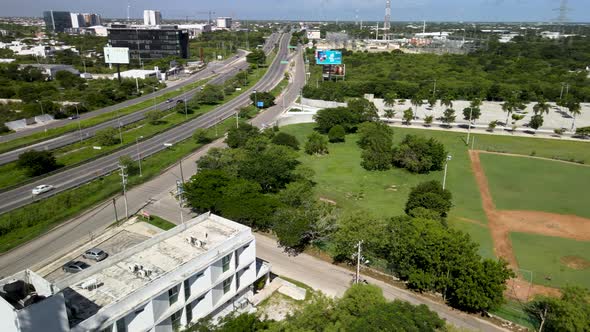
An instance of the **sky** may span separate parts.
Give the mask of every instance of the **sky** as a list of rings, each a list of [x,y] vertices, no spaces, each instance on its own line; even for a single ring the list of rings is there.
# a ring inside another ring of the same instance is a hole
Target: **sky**
[[[216,11],[216,16],[229,16],[246,19],[331,20],[343,20],[354,21],[357,14],[360,20],[368,21],[383,20],[385,0],[216,0],[212,1],[200,0],[129,0],[131,17],[140,18],[144,9],[153,9],[160,10],[164,18],[177,18],[204,19],[208,16],[202,12]],[[560,7],[560,0],[392,0],[392,21],[509,21],[513,22],[528,21],[552,21],[560,14],[553,9]],[[127,0],[0,0],[0,16],[41,16],[43,10],[65,10],[75,12],[94,12],[110,18],[124,18],[127,14]],[[569,20],[575,22],[590,22],[590,0],[569,0]]]

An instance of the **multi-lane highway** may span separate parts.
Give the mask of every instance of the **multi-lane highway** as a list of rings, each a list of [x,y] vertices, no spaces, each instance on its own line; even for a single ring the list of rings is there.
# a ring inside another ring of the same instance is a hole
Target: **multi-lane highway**
[[[17,160],[19,155],[28,150],[32,149],[40,151],[56,149],[94,136],[96,132],[104,128],[113,127],[124,126],[144,119],[146,113],[155,109],[165,110],[175,106],[175,103],[169,103],[163,102],[124,116],[103,122],[97,125],[63,135],[49,140],[0,154],[0,165],[8,163]],[[240,50],[240,54],[236,57],[223,63],[221,67],[216,66],[207,69],[198,73],[182,84],[174,87],[163,89],[167,92],[177,89],[188,84],[211,76],[213,70],[219,75],[209,82],[211,84],[221,84],[237,74],[241,70],[247,67],[244,57],[246,53]],[[126,102],[103,109],[92,112],[94,114],[85,114],[81,117],[87,118],[109,112],[113,112],[121,108],[146,100],[142,97],[134,99],[135,103]],[[265,52],[271,51],[278,38],[278,34],[273,34],[268,39],[264,47]],[[197,91],[198,87],[173,98],[176,100],[183,100],[192,98]],[[149,98],[153,98],[157,95],[153,94]],[[63,125],[68,123],[62,121]]]
[[[194,120],[185,123],[144,141],[139,144],[139,149],[143,158],[149,156],[166,148],[165,144],[174,144],[190,137],[196,128],[207,128],[233,115],[242,107],[250,103],[249,96],[253,90],[264,91],[270,90],[283,79],[287,65],[280,62],[288,57],[288,46],[290,39],[290,34],[282,34],[280,40],[280,45],[277,56],[262,79],[253,87],[244,92],[239,96]],[[31,191],[34,187],[43,184],[49,184],[55,186],[55,190],[35,198],[40,199],[80,185],[117,169],[119,158],[126,155],[136,160],[137,154],[137,146],[130,146],[88,163],[66,170],[12,190],[0,193],[0,214],[33,202]]]

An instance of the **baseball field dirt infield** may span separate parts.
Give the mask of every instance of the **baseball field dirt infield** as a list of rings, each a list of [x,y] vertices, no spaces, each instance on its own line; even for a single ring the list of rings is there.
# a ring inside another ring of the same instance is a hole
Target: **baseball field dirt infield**
[[[571,239],[581,241],[590,241],[590,219],[572,215],[564,215],[535,211],[498,210],[495,205],[490,191],[488,181],[480,160],[480,153],[486,152],[473,150],[469,152],[473,172],[481,194],[483,208],[488,220],[488,227],[490,231],[496,256],[505,259],[514,270],[518,271],[519,267],[510,238],[510,232],[527,233]],[[558,295],[560,291],[554,288],[537,285],[531,285],[529,281],[521,277],[509,283],[509,295],[524,300],[537,294]]]

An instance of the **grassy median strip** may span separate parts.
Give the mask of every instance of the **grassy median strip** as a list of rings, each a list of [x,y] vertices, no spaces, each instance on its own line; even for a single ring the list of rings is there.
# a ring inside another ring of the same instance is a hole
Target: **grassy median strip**
[[[67,167],[83,163],[87,161],[110,153],[114,151],[136,143],[136,139],[142,140],[161,133],[183,123],[194,119],[213,110],[217,105],[201,105],[200,108],[190,108],[191,113],[187,115],[183,113],[178,113],[173,109],[167,112],[165,117],[157,123],[152,124],[146,119],[130,124],[122,128],[123,144],[119,144],[111,146],[101,146],[100,150],[93,147],[99,145],[94,138],[86,140],[63,147],[54,151],[58,163]],[[29,180],[25,170],[17,168],[17,162],[12,162],[0,166],[0,188],[4,188],[14,186]],[[254,85],[265,73],[266,68],[254,69],[249,76],[249,83],[241,89],[247,89]],[[224,102],[228,102],[240,95],[241,91],[235,91],[230,95],[226,95]],[[141,152],[141,142],[138,147]]]
[[[120,178],[116,172],[75,188],[65,191],[48,198],[11,211],[0,216],[0,253],[5,252],[37,237],[50,229],[92,207],[121,192]],[[177,162],[180,158],[190,154],[202,146],[190,138],[143,160],[142,165],[143,177],[137,175],[129,177],[129,188],[133,187],[149,180],[159,175],[163,170]],[[230,118],[217,125],[217,130],[213,127],[207,130],[211,138],[215,138],[216,130],[220,138],[230,127],[235,126],[235,119]],[[104,208],[113,208],[107,203]]]
[[[152,225],[165,231],[169,230],[175,227],[176,225],[167,220],[164,219],[158,216],[152,215],[148,218],[141,216],[138,218],[142,221]]]
[[[19,148],[37,143],[57,137],[69,132],[78,130],[78,121],[72,121],[67,125],[57,128],[48,129],[47,133],[43,132],[38,132],[25,137],[16,139],[3,143],[0,147],[0,153],[7,152]],[[154,102],[154,98],[135,104],[116,111],[109,112],[89,119],[80,121],[82,129],[94,126],[121,116],[136,112],[145,108],[153,106]],[[212,78],[206,79],[191,83],[176,90],[168,92],[155,98],[156,103],[161,103],[168,99],[180,95],[185,92],[204,84]]]
[[[6,252],[35,238],[66,221],[93,207],[98,206],[102,203],[103,208],[112,208],[105,200],[121,192],[120,176],[116,173],[112,173],[73,189],[62,192],[48,198],[22,207],[0,215],[0,253]],[[182,158],[194,152],[203,146],[192,139],[188,139],[174,145],[147,158],[142,160],[142,178],[137,175],[128,177],[128,189],[148,181],[161,174],[161,172]],[[222,138],[231,127],[235,126],[235,119],[231,117],[206,130],[208,135],[212,139]],[[249,86],[254,85],[266,72],[267,68],[261,68],[251,77]]]

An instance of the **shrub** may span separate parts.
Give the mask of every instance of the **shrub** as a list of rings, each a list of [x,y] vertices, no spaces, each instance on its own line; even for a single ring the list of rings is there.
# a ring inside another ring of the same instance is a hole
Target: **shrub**
[[[345,140],[345,130],[343,126],[340,125],[336,125],[330,129],[328,133],[328,137],[330,142],[333,143],[344,142]]]
[[[100,145],[105,146],[110,146],[115,145],[120,143],[120,140],[118,130],[112,127],[110,127],[97,131],[95,135],[96,142]]]
[[[299,146],[300,144],[296,137],[292,135],[283,132],[279,132],[273,137],[271,141],[273,144],[286,146],[291,148],[295,150],[299,150]]]
[[[320,155],[329,153],[328,150],[328,143],[327,139],[323,136],[316,132],[314,132],[308,136],[308,139],[305,145],[305,152],[311,155],[316,154],[320,154]]]
[[[407,135],[398,147],[395,148],[393,154],[393,162],[397,167],[404,168],[414,173],[426,173],[433,171],[441,170],[443,166],[447,154],[443,144],[433,138],[427,139],[423,137],[414,135]]]

